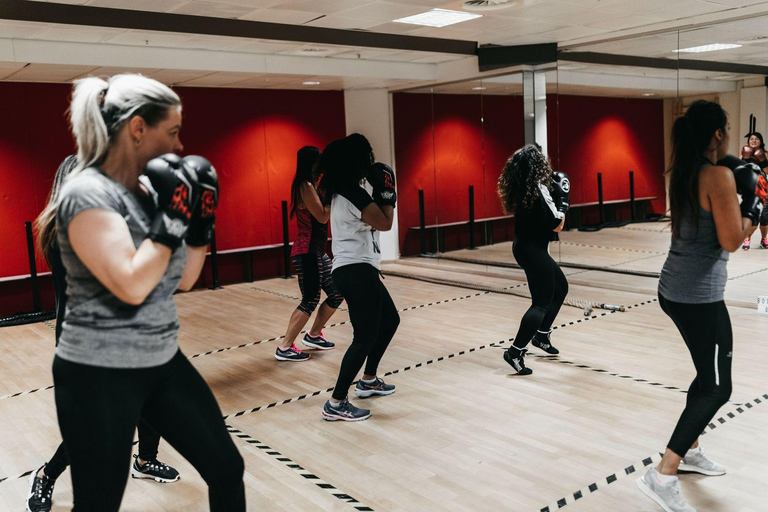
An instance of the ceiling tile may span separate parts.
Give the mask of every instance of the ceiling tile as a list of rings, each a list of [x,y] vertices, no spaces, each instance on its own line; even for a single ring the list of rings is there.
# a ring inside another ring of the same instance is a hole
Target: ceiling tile
[[[323,14],[333,14],[371,4],[373,0],[285,0],[273,7],[276,9],[283,9],[305,11],[319,12]]]
[[[337,15],[328,15],[312,21],[306,24],[308,26],[312,26],[348,30],[354,30],[365,29],[380,23],[376,20],[349,17]]]
[[[274,9],[260,9],[242,17],[239,19],[254,21],[301,25],[323,16],[325,14],[318,12],[294,10]]]
[[[0,38],[31,38],[43,31],[50,26],[49,24],[11,21],[0,21]]]
[[[382,1],[372,3],[345,11],[343,15],[348,16],[386,21],[390,21],[401,18],[424,12],[431,8],[418,5],[400,4]]]
[[[52,25],[44,30],[34,35],[33,39],[39,39],[43,40],[94,43],[105,42],[121,34],[125,33],[125,29],[119,29],[96,27]]]
[[[190,0],[133,0],[129,1],[121,0],[88,0],[88,6],[98,7],[124,9],[157,12],[167,12],[179,7],[190,2]]]
[[[225,86],[251,78],[255,78],[262,75],[253,73],[217,72],[188,80],[182,83],[185,86],[216,86],[220,87]]]
[[[154,47],[175,47],[192,38],[194,36],[187,34],[160,32],[132,30],[111,38],[108,42],[112,44],[140,45]]]
[[[176,14],[183,14],[199,16],[219,17],[228,18],[240,18],[256,10],[251,7],[239,5],[210,2],[193,1],[185,4],[171,11]]]
[[[31,64],[17,71],[4,79],[14,81],[47,82],[68,82],[72,80],[76,77],[87,73],[96,68],[92,66],[81,66],[50,64]]]

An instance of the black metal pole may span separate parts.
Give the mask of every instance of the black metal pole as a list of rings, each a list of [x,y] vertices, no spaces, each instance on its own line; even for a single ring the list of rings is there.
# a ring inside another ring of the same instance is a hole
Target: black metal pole
[[[210,245],[213,285],[210,289],[215,290],[222,289],[219,283],[218,272],[218,265],[216,243],[216,231],[214,226]]]
[[[25,222],[29,264],[32,290],[34,312],[41,312],[41,304],[39,286],[37,276],[32,227],[31,222]]]
[[[635,194],[634,179],[634,175],[633,171],[629,171],[630,198],[630,206],[631,220],[635,222]]]
[[[603,196],[602,177],[602,173],[597,173],[598,194],[599,212],[599,223],[602,224],[604,223],[604,211]]]
[[[419,202],[419,208],[420,230],[420,254],[426,254],[427,250],[426,245],[426,239],[425,216],[424,195],[424,191],[420,189],[418,192]]]
[[[285,273],[284,277],[287,279],[291,279],[291,265],[290,258],[291,250],[289,236],[288,211],[288,205],[287,201],[281,201],[282,211],[283,233],[283,247],[284,259]]]
[[[474,188],[471,184],[469,187],[469,222],[470,244],[470,249],[475,249],[475,232],[474,197]]]

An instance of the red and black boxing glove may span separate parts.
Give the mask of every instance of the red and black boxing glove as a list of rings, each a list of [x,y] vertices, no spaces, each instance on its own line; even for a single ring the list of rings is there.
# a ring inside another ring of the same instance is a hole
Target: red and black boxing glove
[[[754,150],[751,146],[747,145],[746,145],[742,147],[741,154],[741,158],[746,161],[749,161],[752,157]]]
[[[201,156],[191,155],[183,159],[184,164],[195,174],[200,186],[200,200],[193,212],[186,236],[186,243],[190,246],[208,246],[212,240],[215,227],[215,214],[219,201],[219,182],[217,173],[211,162]]]
[[[147,163],[144,172],[157,195],[157,202],[158,212],[155,217],[147,237],[156,242],[165,245],[174,250],[180,246],[185,236],[195,208],[199,199],[199,185],[196,177],[184,164],[181,158],[174,154],[166,154],[154,159]]]

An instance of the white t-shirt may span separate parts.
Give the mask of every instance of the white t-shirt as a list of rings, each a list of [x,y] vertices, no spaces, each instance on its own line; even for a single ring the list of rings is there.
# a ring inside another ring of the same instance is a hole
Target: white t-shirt
[[[367,263],[380,270],[381,257],[379,239],[379,232],[364,222],[361,218],[361,211],[357,208],[347,199],[337,193],[332,199],[330,220],[332,236],[333,270],[348,265],[362,263]],[[363,187],[370,195],[371,189],[366,180]]]

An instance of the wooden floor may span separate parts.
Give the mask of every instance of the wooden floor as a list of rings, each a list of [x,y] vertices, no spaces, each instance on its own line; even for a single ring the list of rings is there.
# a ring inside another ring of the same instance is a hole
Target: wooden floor
[[[389,276],[385,282],[401,312],[401,326],[379,370],[398,390],[393,396],[353,401],[373,411],[371,420],[353,424],[324,422],[320,413],[352,335],[347,313],[339,310],[324,333],[339,345],[336,350],[316,354],[305,364],[279,363],[274,359],[275,338],[282,335],[299,293],[296,279],[275,279],[177,295],[182,327],[180,346],[212,387],[225,415],[245,414],[225,419],[246,462],[248,510],[273,511],[433,511],[548,510],[649,512],[661,510],[638,491],[635,482],[646,460],[657,461],[681,412],[694,369],[679,333],[655,302],[657,279],[567,268],[573,299],[627,305],[624,314],[596,310],[587,318],[580,308],[563,306],[552,337],[562,356],[553,359],[534,348],[529,361],[533,376],[515,377],[501,357],[530,301],[526,298]],[[768,315],[758,315],[754,305],[768,278],[768,249],[732,254],[726,295],[735,335],[733,396],[701,441],[709,455],[729,468],[725,477],[682,476],[684,494],[702,512],[765,512],[768,499],[768,358]],[[60,441],[52,389],[53,322],[0,329],[0,511],[23,511],[28,479],[18,477],[47,461]],[[669,243],[669,224],[638,224],[599,232],[567,232],[550,250],[560,261],[659,272]],[[160,459],[180,469],[182,480],[168,485],[129,480],[122,511],[207,511],[206,488],[200,476],[164,442]],[[522,270],[419,257],[384,266],[389,270],[497,288],[525,285]],[[513,262],[510,243],[457,253],[476,259]],[[54,511],[68,510],[73,502],[68,471],[56,485]]]

